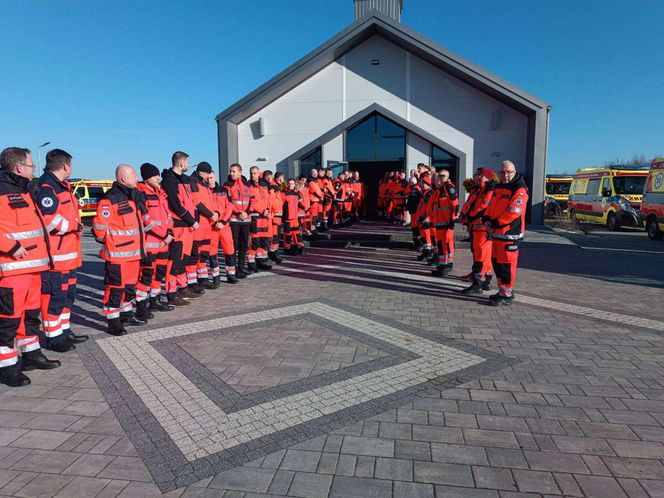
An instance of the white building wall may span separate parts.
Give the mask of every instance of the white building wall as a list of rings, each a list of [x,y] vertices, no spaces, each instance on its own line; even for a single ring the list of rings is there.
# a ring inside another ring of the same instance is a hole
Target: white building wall
[[[431,143],[426,140],[413,133],[408,132],[406,145],[407,149],[406,154],[407,172],[417,168],[417,164],[421,163],[426,164],[430,164]]]
[[[258,157],[268,158],[259,164],[263,169],[274,168],[285,170],[289,156],[354,114],[376,103],[403,117],[463,154],[460,166],[460,179],[470,177],[475,167],[486,166],[497,168],[501,160],[512,159],[521,172],[525,169],[528,118],[489,96],[418,58],[379,36],[374,36],[238,125],[239,162],[245,165],[253,165]],[[428,162],[428,146],[409,138],[407,165],[409,170],[419,162]],[[340,135],[323,149],[324,161],[343,159],[343,143]],[[257,137],[255,122],[263,117],[266,133],[264,137]],[[379,65],[371,65],[374,59],[381,61]],[[501,119],[494,119],[497,111]]]
[[[344,145],[343,136],[344,135],[340,134],[332,140],[328,142],[323,145],[322,165],[326,167],[327,161],[335,161],[340,162],[344,160],[344,151],[343,149]]]

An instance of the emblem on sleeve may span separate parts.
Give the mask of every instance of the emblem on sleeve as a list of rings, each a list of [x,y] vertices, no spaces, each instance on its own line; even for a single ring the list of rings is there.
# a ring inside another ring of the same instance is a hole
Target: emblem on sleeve
[[[46,208],[49,208],[53,206],[54,204],[54,202],[52,198],[50,197],[44,197],[41,201],[41,205]]]
[[[106,209],[103,209],[101,215],[102,213],[102,217],[106,218],[110,217],[110,211]]]

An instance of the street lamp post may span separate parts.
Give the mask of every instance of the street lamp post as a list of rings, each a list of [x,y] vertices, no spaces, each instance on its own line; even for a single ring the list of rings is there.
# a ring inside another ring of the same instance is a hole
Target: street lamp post
[[[40,161],[41,153],[41,149],[46,146],[50,144],[51,143],[50,141],[44,143],[38,147],[38,159],[37,163],[39,174],[40,177],[41,175],[41,159]]]

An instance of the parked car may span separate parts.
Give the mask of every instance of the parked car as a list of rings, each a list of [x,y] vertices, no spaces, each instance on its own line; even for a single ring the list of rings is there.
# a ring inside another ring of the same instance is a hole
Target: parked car
[[[648,235],[651,240],[662,240],[664,232],[664,158],[653,160],[650,168],[645,185],[641,209],[641,221]]]
[[[648,174],[649,166],[611,166],[603,168],[591,168],[581,169],[573,176],[568,203],[568,212],[571,219],[575,221],[588,221],[594,223],[604,224],[611,230],[616,231],[622,226],[641,226],[640,210],[644,188]]]

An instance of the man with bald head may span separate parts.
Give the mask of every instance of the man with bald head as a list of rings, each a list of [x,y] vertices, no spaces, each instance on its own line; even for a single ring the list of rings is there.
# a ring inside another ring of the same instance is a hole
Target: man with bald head
[[[103,245],[98,255],[105,261],[103,311],[108,323],[108,333],[117,336],[127,334],[123,325],[144,325],[148,320],[138,318],[133,311],[141,259],[146,257],[145,246],[144,223],[149,223],[149,217],[145,207],[143,194],[136,189],[137,175],[133,167],[127,164],[120,164],[116,169],[116,180],[100,201],[93,222],[93,234],[96,240]]]

